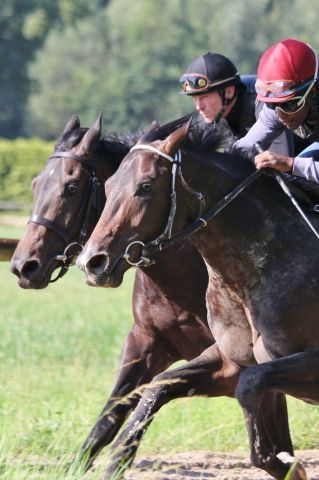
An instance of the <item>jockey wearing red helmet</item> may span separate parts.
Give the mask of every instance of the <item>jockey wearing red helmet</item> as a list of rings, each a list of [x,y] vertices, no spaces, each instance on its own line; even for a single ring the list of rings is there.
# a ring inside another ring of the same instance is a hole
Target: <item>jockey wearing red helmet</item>
[[[319,101],[318,78],[318,58],[310,45],[295,39],[287,39],[270,47],[262,56],[258,68],[256,86],[257,98],[265,103],[262,111],[256,123],[245,136],[234,144],[233,151],[239,151],[244,154],[252,154],[254,142],[259,141],[263,149],[267,149],[275,137],[286,128],[290,129],[298,136],[314,143],[295,158],[287,157],[267,151],[254,157],[257,168],[264,168],[271,167],[283,172],[291,172],[295,175],[307,178],[309,180],[319,183]]]

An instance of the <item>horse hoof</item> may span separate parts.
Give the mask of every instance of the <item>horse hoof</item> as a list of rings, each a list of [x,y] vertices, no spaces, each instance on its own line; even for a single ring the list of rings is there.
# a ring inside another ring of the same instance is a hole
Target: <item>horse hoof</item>
[[[302,465],[299,462],[295,461],[297,462],[293,463],[288,472],[284,480],[307,480],[307,477],[306,472]]]
[[[285,474],[284,480],[307,480],[307,477],[306,472],[302,464],[300,463],[292,456],[287,452],[280,452],[277,456],[278,459],[285,464],[290,466],[289,470],[286,475]]]

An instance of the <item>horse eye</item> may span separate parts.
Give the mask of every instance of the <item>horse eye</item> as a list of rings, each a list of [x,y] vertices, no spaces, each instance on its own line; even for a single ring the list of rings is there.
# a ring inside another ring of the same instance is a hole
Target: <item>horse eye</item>
[[[77,191],[77,185],[73,183],[69,183],[71,184],[67,184],[65,188],[65,193],[70,196],[74,195]]]
[[[145,196],[150,194],[152,191],[152,184],[147,182],[146,182],[139,185],[137,191],[137,195],[141,196]]]

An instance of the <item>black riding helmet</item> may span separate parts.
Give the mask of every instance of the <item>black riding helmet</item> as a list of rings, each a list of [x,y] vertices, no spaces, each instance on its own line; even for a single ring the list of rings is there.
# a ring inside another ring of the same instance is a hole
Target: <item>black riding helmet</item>
[[[240,77],[236,67],[228,58],[220,54],[212,53],[209,52],[204,55],[198,57],[193,60],[188,67],[186,72],[179,79],[183,89],[180,93],[188,95],[198,95],[214,91],[218,92],[222,101],[222,107],[216,117],[214,123],[218,123],[222,117],[226,107],[237,95],[239,86],[241,83]],[[235,91],[233,97],[226,99],[225,92],[225,88],[231,85],[235,85]]]
[[[221,91],[229,85],[238,85],[240,82],[240,77],[236,67],[228,58],[220,54],[212,53],[207,53],[196,58],[191,62],[186,71],[179,79],[183,89],[184,90],[179,93],[189,95],[196,95],[213,91]]]

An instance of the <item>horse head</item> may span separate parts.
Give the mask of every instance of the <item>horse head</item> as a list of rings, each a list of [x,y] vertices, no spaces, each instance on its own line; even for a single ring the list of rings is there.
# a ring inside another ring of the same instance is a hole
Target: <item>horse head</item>
[[[77,265],[85,272],[87,284],[98,286],[116,287],[121,284],[125,271],[132,265],[143,265],[140,256],[142,246],[156,237],[165,229],[171,208],[171,189],[173,184],[172,173],[175,163],[174,156],[187,137],[188,129],[187,123],[163,140],[157,140],[149,144],[143,143],[149,138],[149,134],[143,135],[122,162],[115,175],[108,179],[105,185],[105,192],[107,200],[104,210],[98,223],[84,249],[77,260]]]
[[[17,247],[11,261],[11,271],[18,277],[19,285],[24,288],[43,288],[47,286],[55,269],[61,268],[58,278],[65,272],[79,251],[88,234],[92,231],[101,211],[105,201],[104,192],[100,185],[114,172],[116,167],[110,154],[109,161],[102,161],[101,137],[102,118],[101,113],[94,125],[88,129],[80,128],[80,121],[78,116],[74,115],[67,123],[59,141],[41,173],[33,180],[32,185],[34,204],[32,214],[24,234]]]

